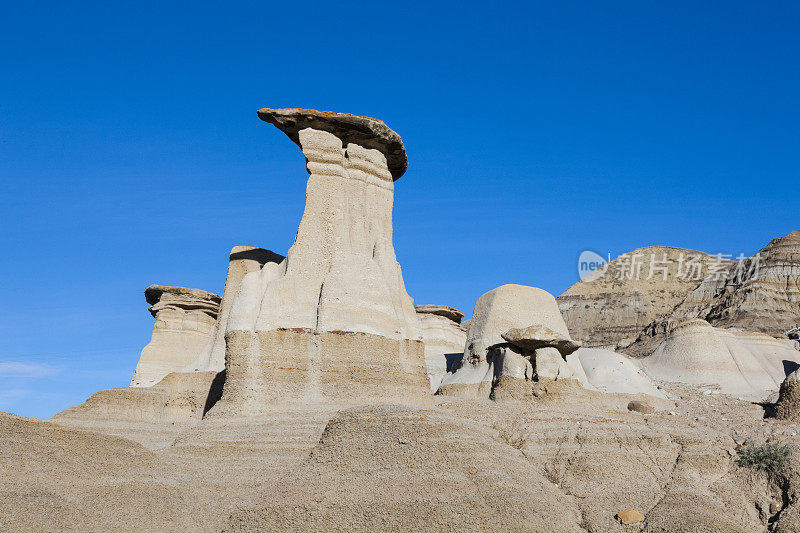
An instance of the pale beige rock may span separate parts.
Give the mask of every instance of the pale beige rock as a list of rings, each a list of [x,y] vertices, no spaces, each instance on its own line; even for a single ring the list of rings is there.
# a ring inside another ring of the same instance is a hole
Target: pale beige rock
[[[557,531],[581,533],[580,518],[570,497],[548,481],[541,471],[531,471],[524,454],[497,440],[491,428],[471,425],[464,419],[429,410],[414,410],[388,406],[351,409],[337,414],[327,425],[317,445],[302,464],[288,472],[258,505],[232,514],[226,531],[475,531]]]
[[[481,296],[476,303],[467,336],[462,363],[458,370],[444,379],[438,393],[449,395],[464,395],[476,397],[490,393],[491,386],[487,384],[497,377],[487,356],[492,346],[507,343],[502,334],[513,328],[526,328],[532,324],[541,324],[565,338],[569,338],[569,333],[553,296],[539,288],[511,284],[498,287]]]
[[[308,179],[306,206],[294,243],[282,264],[268,263],[259,272],[247,274],[241,283],[231,309],[226,332],[226,381],[222,397],[209,416],[242,416],[271,409],[278,404],[301,402],[388,403],[426,404],[430,402],[430,383],[426,376],[421,326],[406,290],[392,244],[392,212],[394,180],[400,177],[387,167],[387,154],[397,160],[398,137],[379,120],[306,110],[260,110],[259,117],[273,123],[299,144],[307,161]]]
[[[539,379],[550,379],[554,380],[574,378],[574,374],[558,349],[554,347],[543,347],[535,350],[533,358],[535,375]]]
[[[492,348],[489,353],[489,359],[493,366],[496,372],[495,377],[505,376],[530,381],[535,377],[534,368],[527,354],[518,350],[514,347],[510,346],[499,345]]]
[[[773,521],[776,531],[796,531],[796,504],[770,505],[797,490],[797,482],[781,476],[776,484],[737,465],[734,439],[768,438],[795,446],[800,444],[795,425],[763,419],[763,408],[724,396],[707,396],[686,385],[671,391],[679,400],[673,408],[644,417],[626,410],[630,396],[571,389],[568,395],[535,398],[534,402],[497,405],[484,400],[438,397],[438,406],[432,409],[360,408],[340,412],[320,406],[304,410],[288,409],[217,426],[209,419],[183,432],[173,445],[154,453],[129,441],[0,414],[0,517],[16,531],[69,530],[117,531],[124,530],[173,531],[288,530],[406,531],[455,528],[460,531],[511,530],[620,531],[613,514],[630,506],[645,515],[648,531],[767,531]]]
[[[533,351],[538,349],[551,347],[557,349],[561,355],[565,357],[579,348],[581,344],[554,331],[543,325],[532,325],[526,328],[513,328],[502,334],[503,339],[512,344],[526,350]]]
[[[148,387],[124,387],[100,391],[94,394],[83,403],[65,410],[53,416],[50,420],[65,426],[85,429],[135,440],[151,448],[159,448],[170,444],[180,432],[199,424],[205,413],[214,405],[221,395],[224,373],[210,372],[170,373],[155,385]]]
[[[467,339],[465,354],[465,361],[485,361],[489,347],[506,342],[501,335],[513,328],[526,328],[532,324],[540,324],[560,335],[569,338],[569,332],[559,310],[554,297],[542,289],[519,285],[510,284],[498,287],[481,296],[476,303]]]
[[[146,301],[152,305],[149,309],[155,320],[154,327],[150,343],[143,349],[130,385],[134,387],[149,387],[160,381],[169,373],[179,371],[198,356],[212,338],[217,319],[221,299],[218,295],[197,289],[151,285],[145,292]]]
[[[509,365],[507,361],[526,359],[532,367],[533,377],[537,380],[574,380],[587,389],[608,393],[643,394],[664,399],[663,394],[634,362],[623,355],[603,350],[581,348],[564,358],[558,348],[546,347],[530,350],[517,347],[505,341],[530,336],[537,347],[542,339],[547,338],[546,344],[555,344],[558,339],[562,340],[561,346],[568,345],[568,350],[575,347],[551,296],[539,289],[517,286],[505,286],[484,295],[476,304],[463,364],[454,374],[446,376],[437,393],[441,395],[477,397],[490,396],[495,399],[500,397],[517,399],[523,396],[522,391],[530,390],[530,384],[526,384],[522,377],[526,373],[513,370],[522,368],[523,364]],[[487,359],[481,360],[482,342],[497,342],[489,347]],[[525,332],[532,322],[538,325],[528,330],[529,336]],[[471,352],[474,363],[469,363],[467,357]],[[519,330],[510,334],[506,333],[515,327]],[[494,390],[506,388],[511,392]],[[510,358],[509,351],[517,356]],[[515,313],[524,314],[520,318]],[[534,320],[544,317],[542,321]]]
[[[692,319],[680,323],[672,329],[667,337],[651,355],[640,360],[642,368],[651,378],[697,385],[718,387],[721,392],[752,401],[762,401],[778,389],[787,373],[786,362],[800,363],[799,354],[772,337],[761,334],[719,329],[700,319]]]
[[[800,323],[800,231],[794,231],[781,238],[774,239],[754,256],[726,266],[720,275],[709,276],[668,313],[655,319],[644,328],[632,345],[625,348],[626,353],[636,356],[650,355],[664,339],[672,327],[686,319],[697,318],[705,320],[717,328],[733,328],[764,333],[776,337],[781,337],[794,326]]]
[[[540,348],[534,351],[525,350],[511,344],[500,344],[489,349],[488,360],[493,372],[492,386],[490,398],[496,401],[517,400],[530,400],[533,392],[532,381],[579,379],[575,374],[557,349],[550,347]]]
[[[646,395],[655,398],[666,398],[664,394],[642,370],[639,361],[613,351],[591,348],[580,348],[566,359],[577,380],[586,388],[612,394]]]
[[[414,305],[422,327],[422,333],[425,349],[425,361],[432,392],[436,391],[444,378],[460,361],[463,356],[463,351],[466,338],[466,330],[459,322],[463,315],[461,311],[448,306],[428,305]]]
[[[737,442],[755,440],[800,446],[796,423],[765,419],[763,407],[681,383],[663,383],[674,402],[655,397],[641,398],[641,384],[651,384],[637,369],[642,362],[609,351],[582,348],[566,357],[577,378],[605,393],[578,386],[576,379],[531,379],[530,354],[504,341],[487,344],[481,364],[463,368],[490,377],[463,381],[487,392],[472,399],[437,396],[434,405],[412,408],[387,405],[347,408],[350,402],[412,401],[426,386],[421,363],[411,367],[397,349],[420,350],[405,319],[396,314],[397,334],[387,337],[385,319],[369,323],[362,308],[345,317],[316,319],[315,328],[258,328],[261,312],[237,314],[241,324],[253,318],[253,329],[226,328],[232,404],[231,416],[204,417],[222,376],[213,372],[171,373],[153,387],[130,387],[97,393],[84,404],[58,415],[51,424],[0,413],[0,524],[8,531],[434,531],[558,531],[607,533],[642,529],[649,533],[683,531],[752,532],[757,531],[796,532],[800,523],[800,475],[794,471],[767,476],[737,464]],[[671,337],[692,336],[720,341],[708,352],[714,360],[721,344],[737,365],[755,357],[768,375],[775,377],[795,347],[764,333],[713,329],[697,323]],[[258,284],[290,279],[301,295],[308,279],[290,278],[290,264],[315,255],[299,253],[280,265],[270,263],[244,278],[235,298],[243,306],[281,301],[264,300]],[[338,237],[317,242],[323,249],[348,248],[361,231],[337,232],[336,218],[320,217]],[[347,319],[364,331],[319,330],[317,326]],[[635,508],[637,522],[629,527],[619,526],[615,511]],[[626,408],[636,401],[654,405],[654,412],[645,417]],[[297,126],[294,110],[275,119],[290,131]],[[355,125],[369,129],[370,119],[347,119],[330,126]],[[558,350],[541,347],[542,357],[564,362]],[[525,398],[500,405],[487,401],[489,389],[496,400]],[[497,331],[539,323],[527,320]],[[331,308],[348,309],[344,304],[324,301]],[[303,308],[288,320],[305,319]],[[294,132],[302,145],[303,129]]]
[[[460,325],[462,319],[464,316],[464,312],[449,306],[430,304],[418,304],[413,306],[418,314],[430,314],[444,317]]]
[[[230,253],[227,274],[219,314],[212,339],[208,342],[206,346],[196,359],[181,370],[185,372],[200,371],[198,372],[213,371],[218,372],[225,369],[225,335],[229,313],[236,293],[241,282],[246,274],[259,271],[267,263],[279,263],[286,258],[269,250],[257,247],[241,245],[233,248]]]

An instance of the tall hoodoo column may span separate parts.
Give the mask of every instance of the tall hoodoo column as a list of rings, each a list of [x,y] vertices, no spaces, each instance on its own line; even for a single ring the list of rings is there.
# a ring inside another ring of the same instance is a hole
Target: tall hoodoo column
[[[417,404],[430,402],[420,324],[406,290],[392,244],[392,213],[394,181],[408,168],[405,151],[398,135],[377,119],[303,109],[261,110],[258,116],[282,130],[303,150],[309,174],[305,209],[294,243],[282,264],[268,263],[258,272],[247,274],[240,284],[229,315],[226,336],[226,381],[222,398],[214,409],[214,415],[251,413],[289,402],[398,403]]]

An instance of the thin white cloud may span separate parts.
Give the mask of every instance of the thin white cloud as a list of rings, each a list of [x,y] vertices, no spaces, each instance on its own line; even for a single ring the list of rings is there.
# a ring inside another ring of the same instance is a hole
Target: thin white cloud
[[[9,362],[0,362],[0,378],[10,377],[25,378],[40,378],[52,376],[59,373],[60,369],[45,363],[30,363],[7,361]]]
[[[32,392],[31,390],[23,389],[13,389],[9,390],[0,390],[0,412],[11,412],[17,405],[19,400],[31,396]]]

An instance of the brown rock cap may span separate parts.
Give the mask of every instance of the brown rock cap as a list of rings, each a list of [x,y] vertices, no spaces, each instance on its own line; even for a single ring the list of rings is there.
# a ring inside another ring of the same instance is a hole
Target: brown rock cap
[[[580,348],[581,344],[541,324],[537,324],[524,328],[513,328],[502,334],[502,338],[511,344],[523,349],[532,351],[541,348],[550,347],[555,348],[565,357]]]
[[[273,109],[263,108],[257,111],[259,118],[274,125],[288,136],[296,144],[300,146],[298,132],[306,128],[311,128],[331,133],[340,138],[345,146],[349,143],[354,143],[369,149],[377,149],[386,156],[388,168],[395,181],[403,175],[409,166],[405,149],[400,136],[379,119],[336,112],[297,108]]]
[[[423,314],[432,314],[442,316],[460,324],[465,313],[455,308],[444,305],[428,304],[414,305],[415,312]]]
[[[164,286],[155,284],[148,287],[145,291],[145,296],[147,303],[154,305],[160,301],[164,294],[168,294],[177,296],[181,296],[188,299],[193,298],[201,301],[205,300],[211,303],[218,305],[221,301],[221,297],[215,294],[203,290],[190,288],[169,286]]]

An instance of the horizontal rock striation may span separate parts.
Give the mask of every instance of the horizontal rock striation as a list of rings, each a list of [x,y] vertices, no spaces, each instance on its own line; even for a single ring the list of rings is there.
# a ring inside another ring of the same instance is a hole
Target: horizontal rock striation
[[[637,249],[614,259],[604,268],[591,273],[568,289],[557,298],[558,304],[573,337],[587,347],[616,349],[619,344],[631,344],[646,326],[657,319],[669,315],[678,304],[701,283],[711,269],[727,270],[735,262],[688,249],[654,246]]]
[[[169,374],[152,387],[125,387],[103,390],[94,394],[82,404],[71,407],[53,416],[50,421],[66,426],[86,429],[133,440],[152,448],[159,448],[170,444],[180,432],[199,424],[204,415],[220,397],[224,380],[224,372],[203,372],[181,373],[175,372]]]
[[[755,255],[727,266],[722,276],[709,276],[667,314],[657,318],[645,327],[631,346],[625,348],[626,353],[636,356],[648,355],[663,341],[672,325],[691,318],[703,319],[715,327],[739,329],[764,333],[776,337],[781,337],[800,322],[800,231],[793,231],[784,237],[773,240]]]
[[[152,305],[149,309],[155,320],[154,327],[150,343],[143,349],[130,386],[139,387],[149,387],[160,381],[169,373],[179,371],[198,356],[212,338],[220,308],[221,297],[212,293],[197,289],[152,285],[145,290],[146,301]]]
[[[436,391],[447,374],[453,371],[462,359],[467,330],[459,323],[464,313],[454,308],[441,305],[414,305],[422,327],[422,332],[425,349],[425,361],[432,392]]]
[[[408,167],[408,159],[400,136],[379,119],[342,113],[299,108],[277,109],[262,108],[258,112],[259,118],[274,125],[283,132],[296,144],[304,150],[299,135],[300,130],[309,129],[331,133],[343,142],[344,147],[350,144],[357,145],[365,149],[373,149],[378,151],[386,158],[386,166],[394,180],[400,179]]]
[[[800,231],[793,231],[784,237],[773,240],[755,256],[744,260],[725,281],[715,288],[712,301],[697,315],[718,327],[733,327],[760,332],[775,336],[782,335],[788,330],[800,324]],[[737,275],[736,269],[742,273]]]

